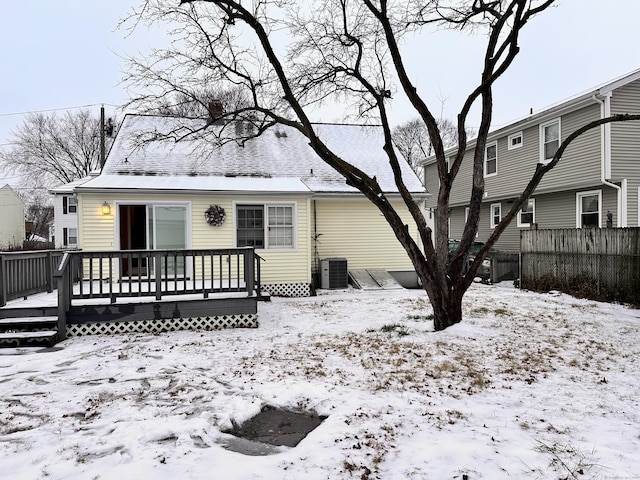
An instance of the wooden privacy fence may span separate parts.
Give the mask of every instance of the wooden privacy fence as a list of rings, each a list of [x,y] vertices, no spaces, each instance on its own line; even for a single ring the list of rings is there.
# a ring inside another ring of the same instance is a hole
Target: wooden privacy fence
[[[617,301],[636,305],[640,305],[640,228],[621,228],[617,229],[570,229],[548,230],[527,230],[521,232],[521,287],[538,291],[559,290],[576,296],[607,301]]]
[[[41,292],[52,292],[56,285],[53,278],[53,274],[59,261],[62,256],[63,252],[59,250],[53,251],[33,251],[0,253],[0,306],[4,306],[8,301]]]
[[[508,280],[516,280],[519,276],[519,253],[515,252],[499,252],[491,257],[491,276],[490,278],[492,283],[496,283]]]

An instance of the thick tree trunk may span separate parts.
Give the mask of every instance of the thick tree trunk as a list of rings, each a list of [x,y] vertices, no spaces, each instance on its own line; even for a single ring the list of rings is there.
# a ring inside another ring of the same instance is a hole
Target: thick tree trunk
[[[463,295],[450,293],[442,296],[441,302],[429,296],[434,312],[434,331],[441,331],[457,323],[461,322],[462,318],[462,303]]]

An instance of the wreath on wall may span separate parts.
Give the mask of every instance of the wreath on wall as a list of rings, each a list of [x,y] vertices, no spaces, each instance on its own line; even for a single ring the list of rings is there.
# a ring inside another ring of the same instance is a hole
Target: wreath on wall
[[[207,223],[213,226],[219,226],[223,224],[226,218],[226,214],[224,208],[218,205],[212,205],[205,211],[204,215]]]

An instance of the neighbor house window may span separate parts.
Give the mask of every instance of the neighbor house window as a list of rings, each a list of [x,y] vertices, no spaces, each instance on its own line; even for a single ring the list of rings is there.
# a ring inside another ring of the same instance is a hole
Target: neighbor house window
[[[514,134],[513,134],[508,137],[508,150],[516,149],[522,147],[523,143],[523,134],[522,132],[518,132]]]
[[[63,246],[76,246],[78,242],[77,228],[63,228]]]
[[[250,246],[259,249],[294,248],[294,210],[293,205],[236,205],[236,243],[238,247]]]
[[[552,160],[560,145],[560,139],[561,135],[560,126],[560,118],[551,122],[541,125],[540,129],[541,141],[541,154],[540,163],[547,163]]]
[[[494,228],[500,223],[501,219],[501,205],[502,204],[499,203],[495,204],[491,204],[490,209],[491,214],[490,219],[490,228]]]
[[[465,226],[468,221],[470,211],[470,207],[465,207],[465,215],[464,213]],[[479,233],[477,230],[476,232],[476,237],[480,236],[479,235]]]
[[[63,214],[73,214],[77,213],[77,200],[75,197],[71,196],[63,196]]]
[[[601,227],[601,191],[582,192],[577,194],[577,228],[597,228]]]
[[[447,173],[450,172],[452,166],[455,160],[455,156],[450,156],[445,159],[445,163],[447,171]]]
[[[530,198],[522,208],[518,214],[517,227],[529,227],[535,223],[535,200]]]
[[[492,176],[497,174],[497,143],[494,143],[487,145],[485,151],[484,174],[485,177]]]

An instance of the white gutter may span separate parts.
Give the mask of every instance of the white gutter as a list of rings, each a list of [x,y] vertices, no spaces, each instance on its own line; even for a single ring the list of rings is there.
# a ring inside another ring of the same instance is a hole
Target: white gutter
[[[611,124],[607,123],[601,126],[601,183],[606,186],[613,188],[617,191],[617,216],[616,227],[627,227],[626,197],[626,179],[623,183],[625,192],[623,196],[623,188],[606,180],[611,177]],[[611,116],[611,92],[607,92],[606,94],[601,96],[593,95],[592,99],[601,105],[601,118],[605,118]]]

